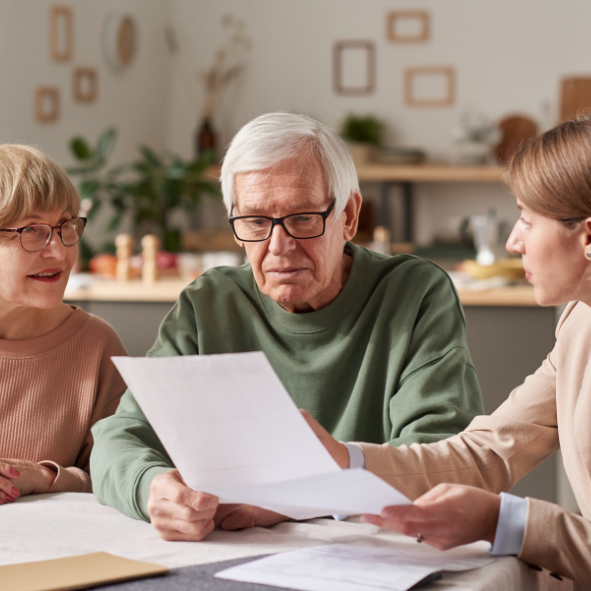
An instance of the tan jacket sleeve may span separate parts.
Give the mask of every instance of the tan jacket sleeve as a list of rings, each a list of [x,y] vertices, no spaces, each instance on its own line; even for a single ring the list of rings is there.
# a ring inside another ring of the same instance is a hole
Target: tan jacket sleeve
[[[545,501],[528,498],[528,509],[525,533],[521,551],[518,557],[528,563],[543,566],[551,571],[588,586],[591,585],[591,522],[583,517],[567,512],[557,505]]]
[[[440,483],[459,483],[476,486],[494,492],[508,491],[513,484],[559,448],[555,396],[556,372],[551,353],[539,369],[511,393],[510,397],[490,416],[480,416],[475,418],[464,432],[445,440],[430,444],[403,446],[395,448],[387,444],[356,443],[364,450],[366,468],[391,484],[413,500]]]

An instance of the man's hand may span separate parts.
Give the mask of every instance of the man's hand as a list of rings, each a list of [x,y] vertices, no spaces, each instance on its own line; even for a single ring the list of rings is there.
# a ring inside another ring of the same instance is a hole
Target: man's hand
[[[289,520],[287,516],[257,507],[249,505],[237,504],[220,504],[214,519],[216,525],[224,530],[229,531],[254,527],[268,527]]]
[[[299,410],[320,441],[340,467],[344,469],[348,469],[350,465],[349,453],[346,446],[335,439],[304,409]]]
[[[183,481],[178,470],[172,470],[154,477],[150,487],[150,494],[147,506],[151,521],[161,538],[168,541],[201,541],[215,528],[214,519],[219,503],[217,497],[204,493],[192,491]]]
[[[500,496],[474,487],[453,484],[440,484],[416,500],[413,505],[385,507],[380,516],[372,515],[362,515],[362,521],[399,532],[405,535],[415,537],[420,534],[426,543],[440,550],[444,550],[481,540],[494,543],[501,501]]]
[[[10,458],[12,459],[0,459],[0,504],[13,502],[18,497],[30,494],[42,494],[48,492],[56,476],[56,472],[46,467],[30,461]]]

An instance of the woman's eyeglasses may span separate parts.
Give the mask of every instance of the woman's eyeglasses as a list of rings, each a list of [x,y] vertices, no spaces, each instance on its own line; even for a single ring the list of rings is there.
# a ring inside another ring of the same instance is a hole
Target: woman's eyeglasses
[[[53,230],[57,230],[59,236],[64,246],[69,247],[78,243],[83,233],[86,223],[86,218],[78,217],[66,221],[56,226],[52,226],[48,224],[34,224],[20,228],[0,229],[0,232],[10,232],[19,234],[22,247],[26,252],[38,252],[47,246],[51,240],[52,236]]]

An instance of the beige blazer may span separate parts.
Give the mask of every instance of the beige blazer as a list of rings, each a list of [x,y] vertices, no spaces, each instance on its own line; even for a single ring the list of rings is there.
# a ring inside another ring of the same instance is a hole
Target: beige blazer
[[[359,443],[365,453],[366,468],[390,483],[412,499],[416,498],[439,483],[463,483],[496,492],[507,491],[517,481],[560,447],[562,452],[566,471],[583,516],[574,515],[551,503],[529,498],[525,535],[519,558],[528,563],[546,568],[591,587],[591,454],[591,308],[579,301],[568,305],[559,322],[555,347],[537,371],[526,379],[492,415],[476,417],[465,431],[446,440],[431,444],[394,447],[387,445]]]

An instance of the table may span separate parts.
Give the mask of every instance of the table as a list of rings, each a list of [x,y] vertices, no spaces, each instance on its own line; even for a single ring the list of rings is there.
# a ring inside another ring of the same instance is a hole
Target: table
[[[59,493],[25,497],[12,504],[0,507],[0,522],[3,526],[0,541],[0,565],[64,557],[99,551],[105,551],[128,558],[163,564],[170,568],[175,568],[255,556],[332,543],[345,543],[430,552],[438,552],[424,544],[419,546],[414,540],[372,525],[359,523],[355,517],[343,522],[325,519],[283,523],[270,528],[255,528],[234,532],[214,531],[201,543],[167,542],[160,539],[150,524],[129,518],[111,508],[100,505],[92,494],[74,493]],[[525,591],[537,589],[537,573],[516,558],[505,557],[483,568],[457,574],[444,574],[443,578],[421,588],[426,589],[506,591]],[[480,542],[471,546],[486,553],[489,544]]]

